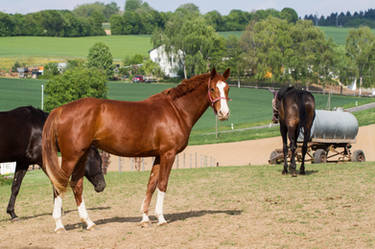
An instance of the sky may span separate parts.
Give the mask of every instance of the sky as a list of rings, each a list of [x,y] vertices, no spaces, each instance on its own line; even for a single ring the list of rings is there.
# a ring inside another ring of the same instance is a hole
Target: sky
[[[295,9],[298,15],[302,17],[307,14],[315,14],[319,16],[323,15],[326,16],[334,12],[343,12],[350,11],[352,14],[355,11],[364,11],[370,8],[375,8],[375,0],[289,0],[214,0],[216,1],[208,0],[143,0],[153,8],[159,11],[175,11],[176,8],[185,3],[192,3],[199,7],[200,10],[203,14],[213,10],[219,11],[222,15],[226,15],[233,9],[238,9],[250,12],[254,10],[273,8],[277,10],[281,10],[285,7],[289,7]],[[0,0],[0,11],[8,13],[19,13],[24,14],[47,9],[67,9],[72,10],[78,5],[97,1],[105,3],[116,2],[123,11],[125,0],[44,0]]]

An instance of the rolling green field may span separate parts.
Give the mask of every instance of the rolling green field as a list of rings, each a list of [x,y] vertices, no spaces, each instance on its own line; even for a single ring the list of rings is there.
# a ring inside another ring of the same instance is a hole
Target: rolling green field
[[[112,54],[114,58],[122,60],[127,56],[138,54],[147,55],[148,52],[152,47],[149,35],[128,35],[126,36],[106,36],[86,37],[70,38],[48,37],[0,37],[0,57],[43,57],[66,58],[87,57],[90,48],[97,42],[102,42],[109,46]]]
[[[42,64],[46,63],[52,59],[58,61],[65,60],[69,58],[85,58],[88,54],[89,49],[95,42],[102,42],[109,46],[112,54],[115,60],[121,60],[128,56],[139,54],[146,55],[152,47],[149,35],[128,35],[124,36],[106,36],[88,37],[70,38],[48,37],[0,37],[0,68],[10,68],[16,60],[36,64]],[[349,28],[323,27],[319,27],[325,32],[328,37],[332,38],[337,44],[344,45]],[[233,35],[240,37],[243,31],[235,31],[233,32],[219,32],[223,37],[227,37]],[[33,60],[29,58],[38,58]]]
[[[346,41],[346,38],[351,28],[337,27],[323,26],[319,26],[319,27],[325,34],[327,38],[331,38],[336,44],[341,45],[345,45]],[[236,37],[241,37],[243,31],[231,31],[227,32],[220,32],[220,36],[221,35],[226,38],[231,35],[238,36]],[[372,29],[372,30],[375,35],[375,29]]]
[[[231,114],[229,121],[218,122],[219,131],[231,129],[232,123],[234,129],[269,124],[272,116],[271,100],[273,96],[267,90],[257,89],[240,88],[232,87],[230,90],[230,97],[234,100],[229,103]],[[0,110],[9,110],[16,107],[26,105],[41,106],[41,84],[46,81],[23,79],[0,79]],[[191,137],[190,144],[195,144],[225,142],[254,139],[279,135],[277,127],[267,129],[242,131],[228,134],[221,134],[218,141],[215,135],[207,135],[206,133],[215,131],[215,117],[211,108],[209,108],[194,127]],[[174,87],[176,84],[135,84],[119,82],[108,82],[108,99],[135,101],[144,99],[167,88]],[[332,95],[331,100],[331,107],[345,107],[346,108],[375,101],[371,98]],[[360,124],[367,124],[375,122],[374,111],[370,110],[363,114],[359,113],[360,117]],[[328,95],[319,94],[315,94],[317,109],[327,109]]]

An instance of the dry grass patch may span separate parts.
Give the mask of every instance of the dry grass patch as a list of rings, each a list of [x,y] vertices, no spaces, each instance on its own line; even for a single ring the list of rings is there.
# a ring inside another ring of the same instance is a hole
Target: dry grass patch
[[[139,209],[144,195],[149,172],[110,173],[106,176],[107,188],[102,194],[96,194],[88,183],[85,187],[85,199],[91,217],[97,224],[96,231],[86,231],[79,221],[72,195],[68,193],[64,199],[65,215],[62,219],[68,231],[60,236],[53,233],[54,223],[50,215],[52,204],[49,182],[40,172],[27,176],[16,207],[21,220],[16,222],[9,222],[5,213],[0,214],[0,233],[5,239],[0,240],[0,247],[25,246],[33,246],[59,248],[193,248],[373,248],[375,244],[375,163],[353,164],[345,164],[307,165],[307,175],[295,178],[281,175],[281,166],[256,166],[173,170],[170,180],[165,202],[165,215],[170,224],[163,227],[156,227],[156,219],[152,216],[154,222],[150,227],[143,229],[138,226],[140,219]],[[1,210],[5,210],[10,186],[0,186]],[[23,240],[16,239],[22,234]],[[153,199],[152,210],[156,204]]]

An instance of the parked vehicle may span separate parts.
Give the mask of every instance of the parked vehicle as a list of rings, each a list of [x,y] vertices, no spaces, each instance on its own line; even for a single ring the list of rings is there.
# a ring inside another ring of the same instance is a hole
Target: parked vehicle
[[[137,75],[132,78],[132,82],[135,83],[144,82],[144,77],[141,75]]]
[[[348,112],[340,111],[332,111],[316,110],[316,116],[311,131],[311,137],[308,146],[307,157],[306,161],[310,161],[314,163],[318,163],[346,161],[362,162],[366,160],[364,152],[361,150],[351,151],[352,144],[355,143],[358,130],[358,122],[354,115]],[[269,163],[272,164],[279,164],[284,161],[282,147],[271,152]],[[296,159],[301,162],[302,156],[302,150],[301,146],[303,139],[303,134],[301,131],[298,140],[298,146],[296,152]],[[288,158],[290,158],[290,153],[288,153]],[[328,160],[331,158],[336,158],[333,160]]]

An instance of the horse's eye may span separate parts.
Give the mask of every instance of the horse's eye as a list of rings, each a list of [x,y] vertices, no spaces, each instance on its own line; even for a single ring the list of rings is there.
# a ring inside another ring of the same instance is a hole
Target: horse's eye
[[[214,92],[214,88],[209,89],[212,91],[210,92]]]

